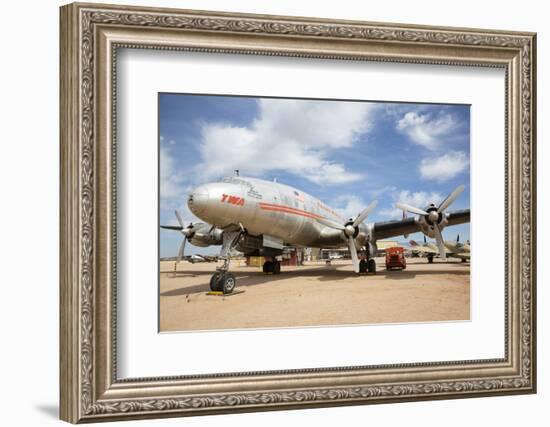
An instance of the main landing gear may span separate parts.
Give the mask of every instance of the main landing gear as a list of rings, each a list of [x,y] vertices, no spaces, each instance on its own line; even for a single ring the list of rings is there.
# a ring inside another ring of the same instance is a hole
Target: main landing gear
[[[362,259],[359,263],[359,272],[362,273],[370,273],[375,274],[376,272],[376,264],[375,260],[371,258],[372,259]]]
[[[224,262],[222,266],[217,268],[215,273],[211,276],[210,283],[210,289],[214,292],[223,292],[223,294],[231,294],[235,288],[236,284],[236,279],[234,275],[228,271],[230,263],[230,255],[231,251],[236,245],[243,232],[242,230],[238,232],[224,232],[222,248],[220,256]]]
[[[266,274],[270,274],[268,273],[275,274],[280,274],[281,270],[281,265],[279,261],[277,260],[269,260],[264,262],[263,267],[263,272]]]

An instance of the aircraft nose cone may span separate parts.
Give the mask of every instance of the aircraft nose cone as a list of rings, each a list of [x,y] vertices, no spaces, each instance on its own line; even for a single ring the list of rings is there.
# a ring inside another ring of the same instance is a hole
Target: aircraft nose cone
[[[199,216],[206,210],[209,198],[208,189],[204,186],[200,186],[193,190],[188,197],[187,203],[190,210],[192,212],[197,216],[201,217]]]

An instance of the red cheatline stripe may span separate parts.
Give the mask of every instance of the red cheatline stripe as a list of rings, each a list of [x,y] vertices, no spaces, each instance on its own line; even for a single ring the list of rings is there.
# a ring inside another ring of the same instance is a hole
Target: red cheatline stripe
[[[319,218],[318,216],[314,216],[314,215],[296,212],[279,208],[278,208],[261,207],[262,210],[271,211],[281,212],[310,218],[315,219]]]
[[[262,202],[259,202],[260,206],[262,207],[279,208],[288,210],[299,213],[304,213],[306,214],[320,216],[316,214],[315,213],[296,208],[284,205],[274,204]]]
[[[263,208],[278,208],[283,209],[294,212],[304,214],[312,215],[317,217],[322,218],[322,216],[303,210],[283,205],[273,204],[262,202],[258,204]]]
[[[321,218],[323,218],[319,216],[305,211],[296,211],[285,207],[277,206],[265,206],[261,204],[260,203],[260,208],[263,210],[273,211],[280,212],[288,213],[301,216],[312,218],[314,219]]]

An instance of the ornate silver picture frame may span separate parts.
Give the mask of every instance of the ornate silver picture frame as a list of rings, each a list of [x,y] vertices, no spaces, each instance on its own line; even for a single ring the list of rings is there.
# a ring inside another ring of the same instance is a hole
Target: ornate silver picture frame
[[[285,409],[531,393],[536,392],[536,125],[536,35],[529,33],[300,18],[89,4],[73,4],[61,7],[60,134],[61,138],[60,265],[60,418],[71,423]],[[117,336],[116,133],[116,72],[117,50],[122,48],[291,57],[455,66],[496,67],[505,71],[505,149],[505,248],[499,248],[505,260],[505,289],[503,358],[437,362],[351,366],[161,377],[120,379],[117,374]]]

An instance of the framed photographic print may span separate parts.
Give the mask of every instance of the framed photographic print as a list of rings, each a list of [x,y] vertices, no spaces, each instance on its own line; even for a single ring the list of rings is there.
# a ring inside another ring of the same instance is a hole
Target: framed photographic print
[[[535,33],[450,28],[73,3],[61,8],[61,419],[72,422],[98,421],[527,393],[536,391],[535,182]]]

